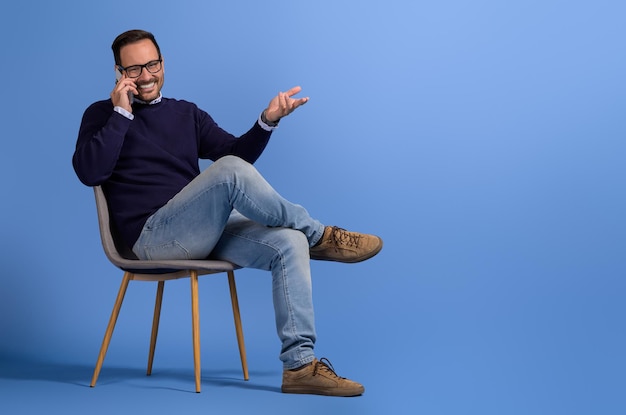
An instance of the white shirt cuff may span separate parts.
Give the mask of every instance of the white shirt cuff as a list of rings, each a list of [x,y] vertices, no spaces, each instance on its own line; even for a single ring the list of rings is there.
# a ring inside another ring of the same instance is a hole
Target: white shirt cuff
[[[115,106],[114,109],[115,112],[117,112],[127,118],[131,120],[135,119],[134,118],[134,115],[123,108],[119,106]]]
[[[273,126],[269,126],[267,123],[263,122],[261,115],[259,115],[258,122],[259,126],[266,131],[272,131],[279,127],[277,126],[279,125]]]

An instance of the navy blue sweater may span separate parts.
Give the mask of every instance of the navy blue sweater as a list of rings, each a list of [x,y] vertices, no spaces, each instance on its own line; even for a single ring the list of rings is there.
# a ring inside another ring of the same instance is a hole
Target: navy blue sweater
[[[81,181],[88,186],[102,185],[108,200],[112,220],[125,243],[132,249],[147,219],[200,173],[198,158],[214,160],[226,155],[236,155],[251,163],[255,162],[268,143],[271,133],[255,122],[251,129],[240,137],[236,137],[220,128],[208,114],[189,102],[163,98],[160,103],[151,105],[133,104],[133,121],[114,111],[111,100],[99,101],[88,107],[83,116],[80,128],[75,152],[72,160],[75,171]]]

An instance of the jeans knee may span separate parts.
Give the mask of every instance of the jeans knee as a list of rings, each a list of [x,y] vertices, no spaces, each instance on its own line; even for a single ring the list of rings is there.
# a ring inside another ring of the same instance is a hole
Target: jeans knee
[[[227,155],[220,158],[213,163],[213,165],[220,168],[220,170],[228,171],[239,172],[246,169],[251,167],[252,165],[238,156],[231,155]]]
[[[305,234],[298,230],[283,228],[281,233],[282,241],[282,245],[289,251],[297,253],[309,251],[309,244]]]
[[[243,180],[244,182],[257,176],[256,168],[251,164],[237,156],[228,155],[222,157],[217,160],[207,169],[207,173],[218,180],[221,180],[229,182],[237,182]]]
[[[268,241],[274,252],[274,261],[278,261],[282,263],[289,260],[298,258],[302,255],[308,255],[309,246],[306,236],[300,231],[287,228],[271,228],[271,242]]]

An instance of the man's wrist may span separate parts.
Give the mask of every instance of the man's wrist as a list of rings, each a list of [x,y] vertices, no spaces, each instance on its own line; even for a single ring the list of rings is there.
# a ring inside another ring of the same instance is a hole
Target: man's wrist
[[[269,121],[266,116],[266,110],[264,110],[261,115],[261,121],[267,125],[271,127],[275,127],[279,125],[280,119],[276,121]]]

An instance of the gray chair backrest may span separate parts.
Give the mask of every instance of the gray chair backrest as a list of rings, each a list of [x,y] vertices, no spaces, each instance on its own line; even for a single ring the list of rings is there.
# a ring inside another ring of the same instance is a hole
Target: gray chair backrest
[[[115,265],[122,268],[132,265],[132,261],[137,259],[133,252],[120,241],[120,238],[116,238],[116,233],[111,222],[110,217],[108,203],[101,186],[95,186],[94,189],[101,241],[106,255],[111,262]]]

